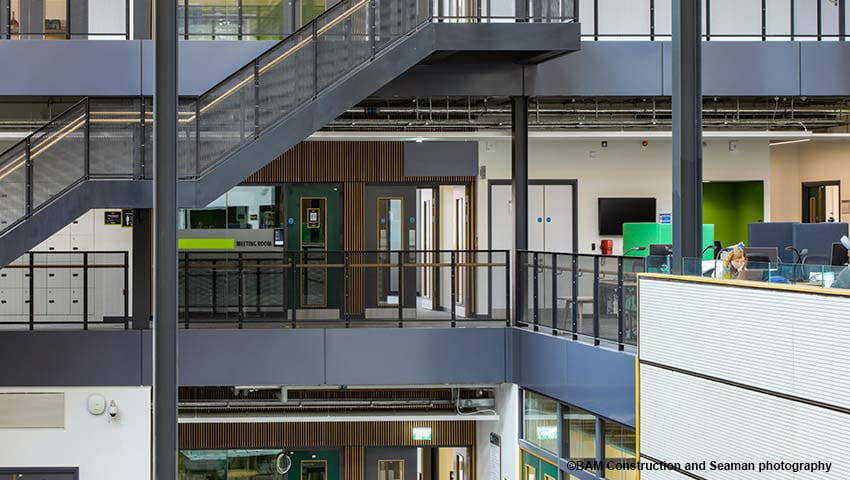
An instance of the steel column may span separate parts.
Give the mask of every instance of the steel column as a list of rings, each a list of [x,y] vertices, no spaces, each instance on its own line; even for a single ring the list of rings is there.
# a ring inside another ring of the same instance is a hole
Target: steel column
[[[132,246],[133,252],[132,263],[133,289],[133,329],[148,329],[151,313],[151,250],[150,233],[151,221],[149,209],[133,209],[133,218]]]
[[[154,70],[154,306],[153,351],[153,480],[177,480],[177,384],[177,293],[178,289],[177,246],[177,146],[178,84],[177,13],[176,2],[169,0],[154,0],[154,43],[155,53]]]
[[[514,266],[514,296],[513,311],[517,319],[521,319],[524,306],[524,297],[527,293],[526,282],[523,273],[523,269],[519,268],[519,250],[528,250],[528,227],[527,223],[528,211],[528,97],[520,96],[511,98],[512,110],[512,149],[511,153],[512,161],[512,195],[514,231],[514,237],[512,255],[512,262]]]
[[[673,113],[673,219],[673,273],[680,273],[683,258],[700,256],[702,240],[702,118],[701,57],[701,7],[699,3],[686,0],[673,0],[673,95],[672,99]]]

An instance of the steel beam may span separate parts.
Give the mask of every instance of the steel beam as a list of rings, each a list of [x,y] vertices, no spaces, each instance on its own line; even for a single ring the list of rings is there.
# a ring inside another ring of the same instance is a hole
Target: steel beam
[[[527,294],[526,282],[526,273],[519,266],[518,250],[528,250],[528,97],[522,96],[511,97],[512,109],[512,149],[511,153],[512,161],[512,197],[514,229],[514,236],[512,256],[512,263],[514,267],[514,299],[512,309],[515,320],[521,318],[521,313],[525,307],[524,298]]]
[[[672,211],[673,247],[673,273],[681,272],[682,259],[699,257],[701,253],[702,237],[702,96],[701,73],[701,4],[689,0],[673,0],[673,94],[672,98],[673,118],[673,207]]]
[[[177,480],[177,384],[177,155],[178,73],[177,20],[176,2],[169,0],[155,0],[154,113],[154,309],[153,344],[153,480]]]

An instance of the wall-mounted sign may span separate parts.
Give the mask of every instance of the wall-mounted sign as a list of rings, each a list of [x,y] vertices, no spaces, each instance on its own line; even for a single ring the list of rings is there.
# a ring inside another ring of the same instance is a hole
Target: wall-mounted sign
[[[672,221],[672,214],[670,213],[660,213],[659,216],[659,223],[666,224],[670,224]]]
[[[273,238],[273,245],[276,247],[285,247],[285,230],[282,228],[278,228],[274,229]]]
[[[537,426],[537,436],[539,440],[557,440],[557,426]]]
[[[122,226],[122,211],[118,210],[119,211],[104,211],[104,225],[109,225]]]
[[[133,209],[125,209],[121,211],[122,215],[122,227],[127,228],[133,228]]]
[[[320,213],[320,208],[307,208],[307,228],[316,229],[321,228]]]
[[[258,214],[250,214],[249,216],[249,220],[253,221],[257,221],[259,217]]]
[[[412,432],[412,437],[414,441],[432,441],[432,427],[413,427]]]

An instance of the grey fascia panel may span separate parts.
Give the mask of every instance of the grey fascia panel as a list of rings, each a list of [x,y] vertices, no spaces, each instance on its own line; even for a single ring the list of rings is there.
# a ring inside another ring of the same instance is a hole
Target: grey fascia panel
[[[16,332],[0,334],[0,386],[131,386],[142,385],[141,370],[141,333],[137,331],[86,331]]]
[[[801,87],[800,70],[800,42],[732,42],[715,41],[703,43],[702,53],[703,63],[703,96],[748,96],[799,95]],[[672,43],[663,41],[664,75],[664,96],[672,95]]]
[[[437,64],[435,65],[417,65],[376,92],[374,96],[384,98],[418,96],[422,97],[435,96],[514,96],[523,95],[523,65],[493,65]]]
[[[662,96],[662,42],[623,42],[583,42],[579,51],[553,59],[531,68],[526,68],[526,88],[528,96]]]
[[[846,96],[850,95],[850,54],[850,45],[846,42],[800,42],[801,95],[810,96]]]
[[[478,143],[469,141],[430,141],[428,142],[405,142],[403,149],[403,175],[407,177],[424,176],[478,176]]]
[[[0,64],[15,67],[4,69],[3,79],[0,83],[0,95],[11,96],[40,96],[44,95],[67,96],[138,96],[141,90],[140,76],[141,46],[139,42],[120,40],[101,40],[97,41],[83,40],[46,41],[38,40],[16,40],[2,43],[0,47]]]
[[[214,330],[180,330],[178,340],[179,383],[183,386],[252,385],[324,385],[324,329],[254,329],[236,330],[218,329]],[[143,336],[143,382],[150,384],[152,377],[152,331],[144,331]]]
[[[505,337],[505,328],[433,328],[403,329],[381,328],[328,329],[326,340],[328,384],[353,385],[469,384],[490,383],[504,383]]]

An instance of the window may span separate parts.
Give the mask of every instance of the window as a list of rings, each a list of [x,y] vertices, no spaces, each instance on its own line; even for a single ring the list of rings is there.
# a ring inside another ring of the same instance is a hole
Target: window
[[[404,480],[404,460],[399,459],[397,460],[378,460],[378,480]]]
[[[564,434],[564,441],[563,450],[567,458],[572,461],[580,462],[586,462],[595,460],[597,456],[596,445],[596,417],[592,414],[583,410],[570,406],[563,406],[563,422],[562,427]]]
[[[523,412],[523,439],[552,453],[557,453],[558,438],[557,427],[557,402],[551,399],[524,389]]]
[[[271,229],[283,227],[282,187],[270,186],[236,186],[204,208],[190,209],[181,209],[179,216],[179,228],[184,229]]]
[[[604,433],[606,466],[612,466],[617,467],[634,464],[636,456],[636,449],[635,432],[623,426],[616,423],[606,421],[604,424]],[[606,467],[605,478],[611,480],[633,480],[636,478],[635,471],[627,468],[619,468],[607,469]]]

